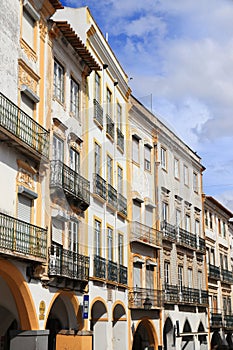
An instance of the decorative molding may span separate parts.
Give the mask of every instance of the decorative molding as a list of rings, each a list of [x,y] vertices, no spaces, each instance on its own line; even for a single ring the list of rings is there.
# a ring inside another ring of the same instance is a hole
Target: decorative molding
[[[23,38],[21,38],[20,41],[20,45],[23,50],[28,58],[30,60],[36,63],[38,58],[36,52],[25,42]]]
[[[20,89],[22,85],[26,85],[28,87],[36,94],[37,94],[37,90],[38,84],[40,78],[31,68],[27,66],[23,60],[19,59],[18,63],[19,65],[19,81]]]

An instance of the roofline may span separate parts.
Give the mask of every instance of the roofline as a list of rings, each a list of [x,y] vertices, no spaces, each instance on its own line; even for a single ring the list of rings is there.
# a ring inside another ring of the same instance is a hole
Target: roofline
[[[63,9],[64,9],[64,7],[60,1],[58,0],[49,0],[52,5],[56,10]]]
[[[232,212],[217,200],[214,197],[206,195],[205,198],[207,199],[217,206],[226,213],[230,216],[231,219],[233,216],[233,212]]]

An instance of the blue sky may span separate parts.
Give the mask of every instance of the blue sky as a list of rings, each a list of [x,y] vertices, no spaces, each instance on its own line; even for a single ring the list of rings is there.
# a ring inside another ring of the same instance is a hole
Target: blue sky
[[[63,5],[73,7],[88,6],[100,28],[104,34],[108,33],[108,41],[129,77],[134,78],[129,82],[134,95],[150,108],[151,94],[153,112],[169,125],[193,150],[198,152],[206,169],[204,173],[204,193],[213,196],[233,211],[233,34],[233,0],[136,0],[97,0],[62,0]]]

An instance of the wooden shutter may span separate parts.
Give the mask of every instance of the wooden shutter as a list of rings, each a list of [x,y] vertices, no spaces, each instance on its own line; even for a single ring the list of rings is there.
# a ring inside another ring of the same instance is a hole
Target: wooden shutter
[[[18,219],[26,222],[29,223],[31,222],[31,216],[32,200],[29,198],[25,196],[19,194],[18,197]]]

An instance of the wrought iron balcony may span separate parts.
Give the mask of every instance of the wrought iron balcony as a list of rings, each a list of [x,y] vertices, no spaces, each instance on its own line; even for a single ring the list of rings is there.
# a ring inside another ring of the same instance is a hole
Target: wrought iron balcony
[[[107,270],[108,274],[107,278],[109,281],[118,282],[118,264],[112,261],[108,261],[107,264]]]
[[[223,324],[222,313],[217,311],[212,311],[211,313],[210,322],[210,326],[213,327],[218,327],[216,328],[222,327]]]
[[[232,329],[233,329],[233,315],[224,315],[224,324],[225,328]]]
[[[93,174],[93,193],[99,196],[105,200],[106,200],[107,196],[107,187],[106,182],[101,176],[97,174]]]
[[[123,152],[124,150],[124,136],[122,132],[118,127],[117,130],[117,145]]]
[[[178,286],[176,285],[165,284],[164,291],[164,302],[166,303],[170,303],[175,304],[179,301]]]
[[[127,268],[112,261],[106,259],[95,254],[94,259],[93,276],[99,278],[107,280],[110,282],[114,282],[122,284],[127,284]]]
[[[193,250],[197,249],[197,243],[196,236],[193,234],[181,228],[179,228],[178,231],[177,240],[177,244],[184,246]]]
[[[108,194],[107,199],[108,204],[112,206],[113,208],[117,209],[118,202],[117,201],[117,192],[115,188],[109,184],[107,186],[107,190]]]
[[[103,109],[99,103],[96,99],[93,100],[94,108],[94,119],[102,128],[103,126]]]
[[[119,265],[119,269],[118,282],[121,284],[125,284],[126,286],[127,282],[127,268],[125,266],[121,265]]]
[[[0,135],[1,140],[5,141],[10,140],[12,146],[15,145],[20,148],[21,151],[39,161],[43,157],[48,158],[49,150],[49,132],[19,108],[5,96],[0,92],[0,129],[2,132]]]
[[[197,250],[201,253],[205,254],[206,247],[205,244],[205,240],[203,238],[199,237],[198,241],[199,241],[197,246]]]
[[[233,276],[232,271],[227,270],[223,269],[221,269],[221,281],[224,283],[233,284]]]
[[[162,232],[155,229],[151,227],[147,226],[135,221],[136,222],[131,222],[130,232],[130,241],[132,242],[136,241],[145,244],[161,247],[162,241]]]
[[[144,309],[145,307],[145,301],[147,297],[149,299],[147,299],[150,303],[152,308],[161,308],[163,304],[163,295],[161,290],[149,289],[136,287],[134,288],[129,290],[128,294],[128,298],[129,308],[140,309]]]
[[[122,215],[127,216],[127,200],[124,196],[119,193],[118,194],[118,205],[117,209],[119,213],[124,214]]]
[[[213,279],[220,280],[220,268],[214,265],[209,264],[208,275],[208,277]]]
[[[114,140],[114,123],[113,121],[109,115],[106,115],[106,131],[109,136]]]
[[[94,269],[93,273],[94,277],[100,278],[102,279],[106,279],[107,274],[106,267],[107,269],[107,264],[106,259],[101,257],[97,255],[95,255],[94,258]]]
[[[176,229],[174,225],[172,225],[165,221],[163,221],[161,225],[161,229],[163,233],[163,239],[165,240],[174,241],[176,240],[177,232],[176,234]]]
[[[47,230],[30,224],[23,221],[2,213],[0,213],[0,253],[17,256],[21,258],[33,260],[39,260],[43,261],[46,260],[47,240]]]
[[[89,277],[89,257],[73,252],[53,243],[49,249],[49,275],[52,276],[67,278],[74,280],[87,281]]]
[[[60,193],[60,191],[64,191],[68,200],[77,207],[84,211],[87,209],[90,204],[90,185],[89,181],[60,161],[59,160],[51,161],[51,169],[50,184],[50,188],[53,189],[52,194]]]

